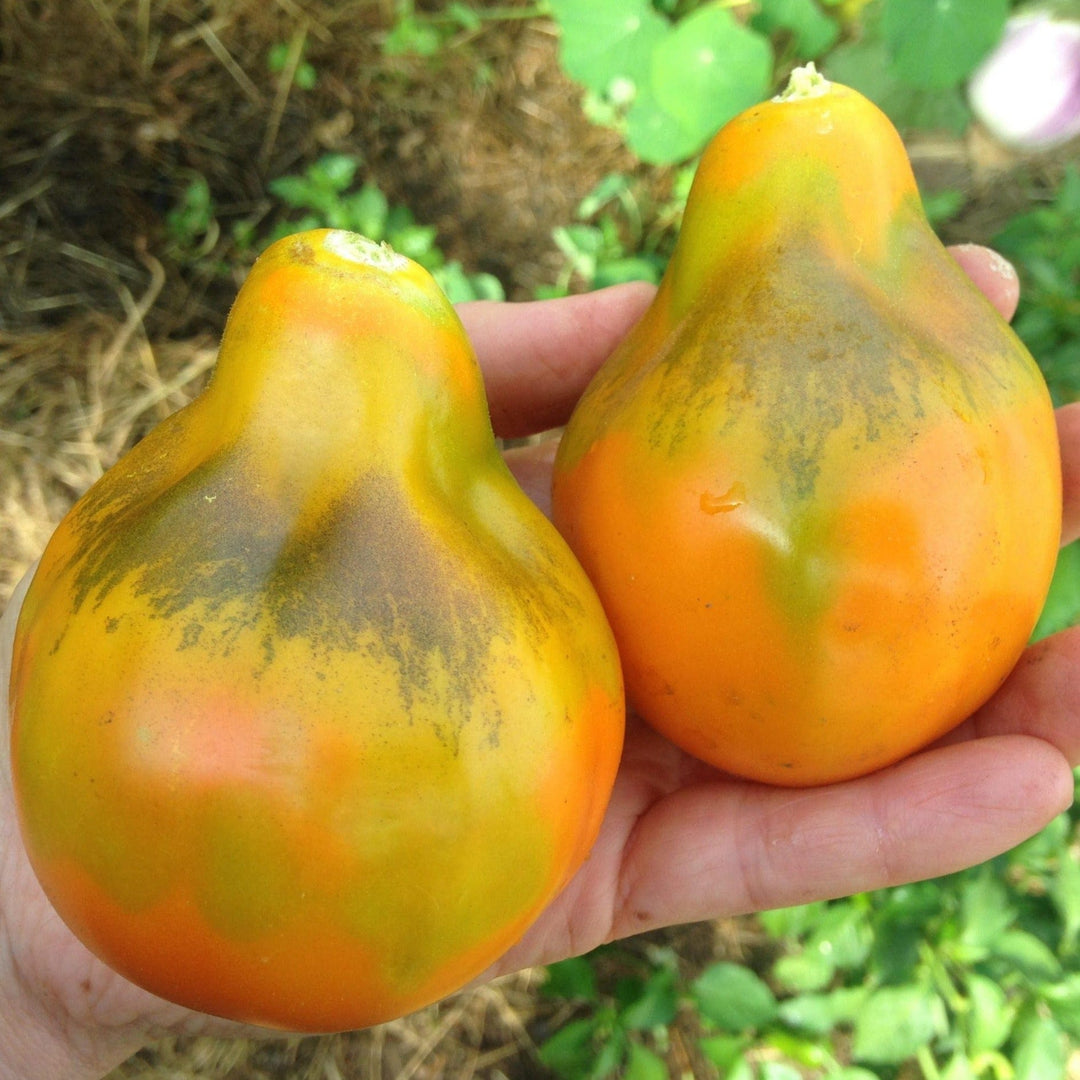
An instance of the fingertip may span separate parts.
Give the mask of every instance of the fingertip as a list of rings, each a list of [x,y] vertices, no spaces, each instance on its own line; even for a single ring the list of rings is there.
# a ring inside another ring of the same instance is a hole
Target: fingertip
[[[1058,408],[1056,415],[1062,459],[1063,509],[1062,543],[1066,544],[1080,539],[1080,401]]]
[[[997,251],[978,244],[966,243],[952,246],[949,250],[957,262],[1005,319],[1011,319],[1019,302],[1020,286],[1018,274],[1012,263]]]

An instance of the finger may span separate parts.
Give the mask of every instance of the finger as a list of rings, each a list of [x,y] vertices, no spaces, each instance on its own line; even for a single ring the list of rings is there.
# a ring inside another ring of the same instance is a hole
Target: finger
[[[1080,539],[1080,401],[1057,409],[1057,420],[1062,459],[1063,507],[1062,542],[1067,543]]]
[[[1029,647],[997,693],[971,717],[941,740],[942,745],[1007,734],[1019,734],[1038,738],[1052,745],[1071,765],[1080,765],[1080,680],[1076,677],[1080,667],[1080,626],[1055,634]]]
[[[761,785],[712,782],[682,789],[660,800],[638,822],[628,846],[609,937],[618,938],[674,923],[690,922],[831,898],[946,874],[989,859],[1034,834],[1072,802],[1072,772],[1060,752],[1040,739],[1004,736],[926,752],[878,774],[844,784],[805,790],[784,790]]]
[[[533,502],[550,518],[551,514],[551,483],[554,460],[558,442],[554,437],[529,446],[513,448],[505,452],[503,456],[520,486]]]
[[[1010,262],[994,250],[975,244],[960,244],[949,248],[954,258],[1005,319],[1011,319],[1016,310],[1020,291],[1018,275]]]
[[[473,344],[484,375],[494,428],[501,437],[516,437],[547,430],[563,424],[592,375],[647,307],[656,289],[645,282],[633,282],[555,300],[512,303],[478,301],[459,304],[458,311]]]

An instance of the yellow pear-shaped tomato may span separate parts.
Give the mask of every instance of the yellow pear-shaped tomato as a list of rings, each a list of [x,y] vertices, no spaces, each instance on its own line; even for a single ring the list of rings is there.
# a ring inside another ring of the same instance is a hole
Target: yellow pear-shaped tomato
[[[884,114],[859,94],[802,68],[786,92],[739,115],[713,139],[698,168],[675,252],[653,304],[595,378],[572,416],[557,458],[553,492],[555,520],[596,585],[620,647],[629,701],[653,726],[693,754],[737,774],[779,784],[808,785],[852,777],[894,762],[949,730],[988,698],[1015,664],[1034,626],[1052,574],[1061,528],[1060,460],[1052,406],[1041,374],[1026,349],[944,249],[926,221],[903,144]]]
[[[596,835],[620,756],[624,715],[616,648],[594,591],[562,539],[516,485],[495,447],[478,367],[456,313],[425,270],[388,249],[341,231],[315,231],[280,240],[258,260],[234,303],[213,378],[201,396],[160,425],[88,491],[62,522],[41,561],[19,618],[11,689],[13,768],[21,824],[34,868],[60,915],[89,947],[125,976],[174,1002],[241,1020],[299,1030],[354,1029],[401,1015],[461,987],[512,945],[582,863]]]

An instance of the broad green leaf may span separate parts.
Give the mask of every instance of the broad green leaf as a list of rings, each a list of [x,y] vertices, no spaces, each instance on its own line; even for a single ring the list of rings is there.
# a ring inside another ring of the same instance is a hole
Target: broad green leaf
[[[818,951],[838,969],[849,970],[860,966],[865,962],[873,942],[873,933],[868,913],[852,904],[837,903],[832,905],[823,913],[808,940],[808,948]]]
[[[561,1077],[572,1078],[584,1077],[588,1075],[596,1055],[594,1043],[598,1019],[590,1017],[569,1022],[540,1045],[538,1052],[541,1062]]]
[[[639,92],[626,116],[626,141],[635,154],[646,164],[663,165],[684,161],[693,155],[701,148],[703,141],[695,131],[686,127],[675,117],[660,105],[652,91],[652,83],[639,86]]]
[[[602,1044],[588,1073],[589,1080],[602,1080],[614,1076],[623,1062],[630,1044],[629,1037],[623,1028],[615,1026],[608,1035],[606,1041]]]
[[[811,947],[801,952],[781,957],[773,964],[772,974],[775,980],[788,990],[798,993],[807,993],[824,988],[831,980],[836,970],[836,966],[828,955],[819,949]]]
[[[678,997],[675,985],[675,970],[670,968],[661,968],[653,972],[647,980],[638,983],[630,1000],[626,1002],[619,1015],[622,1026],[631,1030],[645,1030],[668,1024],[674,1020],[678,1007]]]
[[[383,239],[389,210],[387,198],[378,186],[370,182],[364,184],[358,191],[347,197],[347,203],[352,221],[351,228],[369,238],[378,241]]]
[[[976,1080],[976,1076],[969,1059],[965,1054],[956,1053],[949,1061],[945,1067],[940,1073],[940,1080]]]
[[[899,1064],[915,1054],[947,1029],[947,1020],[943,1004],[939,996],[928,988],[910,984],[879,989],[871,995],[855,1023],[853,1046],[853,1055],[856,1060],[873,1064]]]
[[[771,76],[772,58],[767,40],[738,24],[727,10],[710,4],[687,16],[657,42],[653,53],[650,78],[641,84],[626,117],[626,140],[641,160],[653,164],[669,164],[684,161],[694,155],[725,122],[766,95]]]
[[[1020,1035],[1013,1054],[1014,1080],[1045,1080],[1066,1076],[1067,1055],[1062,1031],[1052,1018],[1033,1016]]]
[[[670,22],[654,10],[648,0],[551,0],[551,10],[560,28],[560,58],[563,68],[571,77],[599,94],[605,94],[616,79],[626,78],[638,85],[649,81],[653,52],[657,44],[669,31]]]
[[[794,1066],[783,1062],[763,1060],[759,1068],[759,1080],[803,1080],[803,1074]]]
[[[1062,921],[1062,937],[1058,947],[1059,955],[1074,952],[1080,932],[1080,865],[1067,849],[1061,852],[1056,874],[1052,880],[1050,895]],[[1077,566],[1076,583],[1078,591],[1077,599],[1076,616],[1080,619],[1080,550],[1077,551]],[[1080,545],[1074,544],[1070,546],[1080,549]]]
[[[834,44],[839,34],[839,24],[825,14],[815,0],[760,0],[760,9],[751,20],[751,27],[765,34],[771,34],[780,29],[789,31],[793,36],[799,57],[804,60],[817,58]]]
[[[721,962],[710,966],[692,984],[691,991],[702,1015],[723,1030],[737,1032],[764,1026],[776,1016],[777,1002],[770,988],[750,969],[734,963]]]
[[[990,866],[984,866],[973,876],[964,881],[960,889],[961,915],[961,940],[964,945],[988,949],[999,935],[1005,931],[1014,920],[1015,912],[1010,904],[1007,891]]]
[[[571,1000],[596,1001],[598,996],[595,970],[590,960],[583,956],[576,956],[548,965],[546,972],[546,978],[541,991],[544,996],[559,997]]]
[[[598,262],[592,285],[597,289],[610,285],[630,281],[647,281],[658,285],[663,273],[663,262],[659,258],[642,255]]]
[[[698,150],[726,122],[767,95],[772,79],[773,59],[771,47],[766,38],[739,23],[728,9],[715,3],[698,8],[683,19],[657,43],[653,56],[651,79],[652,92],[658,106],[673,117],[684,131],[693,136]]]
[[[992,955],[998,959],[1006,961],[1031,980],[1037,982],[1048,982],[1061,977],[1061,966],[1056,956],[1043,941],[1031,934],[1021,930],[1011,930],[1000,935],[993,946]]]
[[[383,52],[389,56],[398,56],[409,55],[421,57],[429,57],[435,55],[442,45],[443,39],[437,28],[431,24],[420,20],[411,15],[401,17],[383,40]]]
[[[778,1007],[778,1019],[788,1027],[818,1035],[824,1035],[831,1031],[835,1023],[834,1014],[828,994],[802,994],[795,997],[781,1001]]]
[[[668,1080],[669,1074],[665,1061],[652,1051],[640,1044],[631,1042],[629,1049],[629,1054],[625,1071],[621,1074],[625,1080]]]
[[[305,208],[310,206],[313,199],[318,200],[318,189],[307,177],[297,176],[283,176],[269,181],[267,187],[270,192],[289,206],[296,208]]]
[[[1062,549],[1059,554],[1050,591],[1033,634],[1033,639],[1038,640],[1080,622],[1080,541],[1074,541]]]
[[[348,189],[353,183],[359,163],[358,159],[348,154],[326,154],[306,170],[306,175],[316,184],[338,193]]]
[[[970,1010],[967,1016],[967,1049],[972,1055],[998,1049],[1008,1037],[1015,1019],[1015,1008],[1010,1004],[1004,991],[996,981],[972,971],[966,977],[967,998]]]
[[[896,75],[910,84],[935,89],[954,87],[968,76],[1001,38],[1009,10],[1009,0],[885,0],[882,13],[881,31],[892,58],[892,68]]]
[[[838,1025],[851,1024],[860,1013],[870,992],[865,986],[852,987],[839,987],[828,993],[816,993],[803,994],[781,1001],[778,1008],[778,1019],[788,1027],[820,1035],[825,1034]]]
[[[763,1037],[762,1045],[776,1051],[785,1059],[808,1069],[817,1070],[825,1070],[834,1064],[834,1059],[828,1048],[828,1044],[817,1037],[804,1036],[781,1030],[772,1030]]]
[[[1073,973],[1059,981],[1040,988],[1040,996],[1049,1008],[1054,1020],[1075,1042],[1080,1042],[1080,973]]]
[[[433,226],[409,225],[389,233],[387,238],[392,247],[399,253],[419,263],[429,269],[441,263],[443,256],[436,246],[437,228]]]
[[[812,931],[820,922],[831,905],[824,900],[803,905],[796,905],[762,912],[756,917],[768,934],[775,938],[795,938]],[[851,901],[840,901],[839,904],[847,904]]]
[[[839,45],[830,53],[823,68],[827,77],[859,91],[880,107],[900,130],[941,130],[957,134],[963,131],[970,121],[970,112],[961,94],[954,90],[938,90],[909,84],[896,78],[886,46],[879,40],[869,38]]]
[[[707,1059],[718,1068],[723,1076],[728,1077],[736,1064],[743,1059],[743,1055],[748,1045],[748,1039],[742,1035],[714,1035],[702,1037],[699,1041],[699,1047]]]

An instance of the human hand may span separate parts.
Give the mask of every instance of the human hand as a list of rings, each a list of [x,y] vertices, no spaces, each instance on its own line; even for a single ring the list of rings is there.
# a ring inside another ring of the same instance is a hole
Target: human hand
[[[1030,647],[1004,686],[978,713],[934,746],[872,776],[814,789],[786,790],[733,778],[694,760],[631,715],[619,776],[602,830],[586,866],[490,975],[587,951],[600,943],[663,926],[808,902],[945,874],[988,859],[1035,833],[1073,800],[1072,766],[1080,763],[1080,636],[1079,627]],[[651,294],[641,290],[578,301],[595,305],[597,355],[570,352],[554,311],[520,307],[512,324],[493,306],[462,312],[510,434],[529,430],[527,408],[536,409],[546,427],[567,417],[544,411],[547,403],[575,401],[592,370],[647,303]],[[1012,267],[986,248],[964,245],[952,249],[955,258],[1005,317],[1010,319],[1018,301],[1018,283]],[[1057,412],[1064,470],[1063,543],[1080,536],[1080,403]],[[551,468],[557,443],[553,440],[507,454],[520,483],[548,510]],[[514,364],[531,352],[535,358],[528,370],[544,380],[545,392],[505,393],[501,356]],[[582,316],[568,304],[560,314],[573,334],[572,319]],[[510,332],[521,337],[516,348],[502,349]]]
[[[1033,646],[994,700],[941,744],[875,776],[806,792],[774,789],[725,776],[689,757],[631,717],[620,774],[604,825],[589,861],[558,899],[488,976],[586,951],[601,942],[655,927],[835,896],[947,872],[986,859],[1038,830],[1068,803],[1072,795],[1070,763],[1080,760],[1080,687],[1070,671],[1080,660],[1080,630]],[[5,738],[0,749],[0,1077],[99,1077],[148,1040],[168,1032],[240,1034],[246,1029],[163,1002],[129,983],[92,957],[67,930],[42,894],[27,860],[16,826]],[[459,309],[485,371],[496,430],[507,437],[548,429],[562,423],[593,371],[652,299],[649,286],[631,285],[560,301],[521,305],[477,303]],[[1058,413],[1067,480],[1065,540],[1080,534],[1080,405]],[[554,439],[506,455],[523,486],[546,509]],[[1015,278],[1001,275],[983,249],[963,249],[956,256],[1007,316],[1016,304]],[[7,686],[14,622],[25,582],[0,622],[0,684]]]

